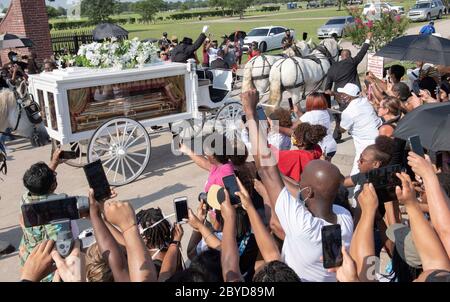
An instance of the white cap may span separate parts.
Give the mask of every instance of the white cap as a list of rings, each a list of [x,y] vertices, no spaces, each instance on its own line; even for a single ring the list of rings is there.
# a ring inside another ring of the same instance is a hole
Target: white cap
[[[356,85],[351,83],[347,83],[343,88],[339,88],[336,90],[340,93],[342,93],[355,97],[359,96],[360,92],[360,88]]]

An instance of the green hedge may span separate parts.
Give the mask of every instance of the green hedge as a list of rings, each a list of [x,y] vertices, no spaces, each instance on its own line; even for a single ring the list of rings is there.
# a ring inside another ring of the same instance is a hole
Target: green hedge
[[[274,11],[278,11],[280,10],[280,6],[263,6],[259,11],[265,12]]]
[[[53,22],[51,28],[55,30],[77,29],[96,25],[91,22],[92,21],[86,20],[82,20],[78,21],[67,21]],[[126,18],[117,18],[110,20],[114,23],[119,24],[133,24],[137,22],[142,22],[141,18],[128,17]]]
[[[176,20],[189,19],[201,17],[211,17],[227,15],[233,15],[234,11],[232,10],[223,10],[225,11],[220,10],[216,10],[214,11],[209,11],[193,12],[179,13],[170,15],[167,19]]]

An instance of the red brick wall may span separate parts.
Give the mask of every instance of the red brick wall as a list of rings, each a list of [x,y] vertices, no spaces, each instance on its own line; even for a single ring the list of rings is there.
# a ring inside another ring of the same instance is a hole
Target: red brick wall
[[[41,62],[45,59],[53,55],[47,14],[46,9],[45,0],[12,0],[10,7],[4,19],[0,24],[0,34],[9,33],[24,36],[31,39],[34,43],[34,47],[31,49],[24,48],[18,49],[13,49],[13,51],[27,56],[31,50],[36,52],[38,61]],[[10,50],[9,49],[1,51],[1,63],[3,64],[8,62],[7,54]]]

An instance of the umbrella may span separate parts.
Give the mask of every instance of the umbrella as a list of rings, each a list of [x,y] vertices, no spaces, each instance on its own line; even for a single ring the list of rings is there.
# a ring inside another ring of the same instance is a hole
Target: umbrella
[[[238,34],[238,38],[240,38],[244,39],[246,36],[246,32],[242,31],[238,31],[237,34]],[[228,36],[231,41],[234,41],[236,32],[234,32],[232,33]]]
[[[376,56],[387,57],[399,60],[410,61],[419,61],[441,65],[448,66],[450,65],[450,40],[432,35],[409,35],[395,39],[383,47],[375,54]]]
[[[0,35],[0,49],[16,48],[31,47],[33,46],[33,42],[29,38],[21,37],[18,36],[13,34],[7,34],[9,33]]]
[[[128,37],[128,31],[117,25],[110,23],[102,23],[97,26],[93,31],[93,39],[96,41],[100,41],[109,38],[124,38]]]
[[[435,103],[425,104],[408,113],[399,122],[394,133],[395,137],[406,140],[410,137],[415,135],[419,135],[423,146],[429,150],[434,151],[450,151],[450,137],[449,133],[450,127],[450,105],[449,101],[444,103]]]
[[[153,38],[147,38],[140,41],[142,42],[146,42],[155,43],[159,41],[159,39]]]

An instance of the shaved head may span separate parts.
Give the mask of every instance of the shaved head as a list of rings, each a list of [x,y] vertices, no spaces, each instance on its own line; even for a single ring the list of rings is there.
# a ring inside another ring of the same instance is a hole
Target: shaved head
[[[324,207],[326,207],[331,205],[335,199],[339,189],[339,187],[343,179],[343,177],[338,168],[334,165],[327,161],[321,160],[314,160],[309,162],[302,174],[301,183],[301,187],[311,187],[314,194],[314,199],[322,201]]]

